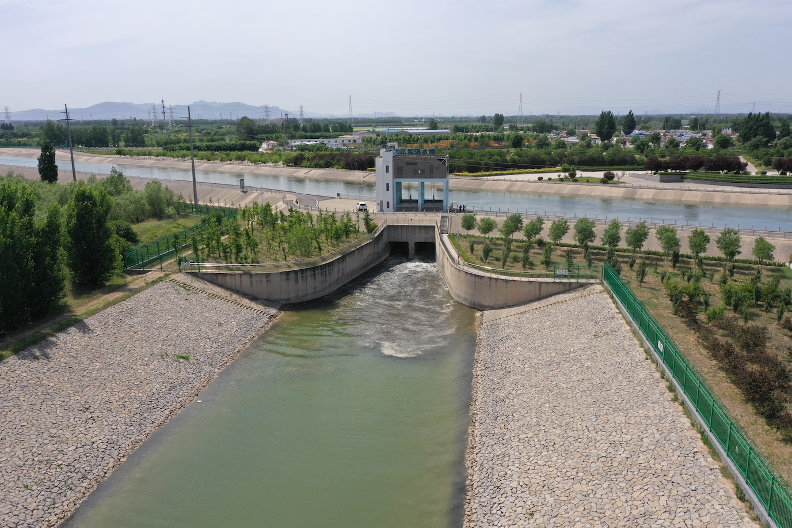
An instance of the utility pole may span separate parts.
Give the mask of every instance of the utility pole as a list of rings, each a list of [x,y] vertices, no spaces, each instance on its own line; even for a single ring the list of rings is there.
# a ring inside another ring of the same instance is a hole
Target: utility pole
[[[65,119],[67,122],[67,126],[69,146],[73,176],[73,181],[76,182],[76,173],[74,161],[73,152],[72,138],[70,130],[70,123],[71,119],[69,116],[67,105],[65,103],[65,110],[63,113],[66,115]]]
[[[164,103],[164,99],[162,99],[161,102],[162,107],[163,125],[163,129],[167,131],[166,111]]]
[[[193,204],[193,211],[196,212],[197,210],[197,185],[196,180],[194,159],[193,140],[193,132],[192,130],[193,126],[191,122],[190,106],[187,107],[188,113],[188,127],[190,131],[190,139],[191,161],[193,188],[194,199]]]

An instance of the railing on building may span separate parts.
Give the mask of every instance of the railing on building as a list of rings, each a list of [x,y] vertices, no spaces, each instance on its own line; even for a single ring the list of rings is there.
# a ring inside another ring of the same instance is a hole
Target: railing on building
[[[775,522],[782,528],[792,528],[792,499],[788,488],[780,482],[746,434],[729,415],[725,407],[717,398],[695,369],[691,366],[680,352],[678,347],[613,269],[605,263],[603,273],[603,281],[636,324],[640,331],[673,376],[718,442]]]

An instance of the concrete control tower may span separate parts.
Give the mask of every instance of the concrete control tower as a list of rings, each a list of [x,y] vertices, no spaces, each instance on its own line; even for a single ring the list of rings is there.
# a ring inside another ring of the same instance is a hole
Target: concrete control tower
[[[376,160],[376,190],[377,212],[398,212],[421,211],[448,212],[448,187],[449,183],[448,156],[437,156],[434,149],[400,149],[397,143],[388,143],[386,147],[380,150],[380,155]]]

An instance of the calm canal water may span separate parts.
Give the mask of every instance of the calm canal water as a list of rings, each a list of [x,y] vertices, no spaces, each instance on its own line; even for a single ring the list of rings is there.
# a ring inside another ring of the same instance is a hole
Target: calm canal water
[[[475,345],[475,311],[452,300],[432,259],[394,257],[325,299],[300,305],[286,313],[211,384],[189,406],[155,434],[86,500],[65,526],[69,528],[206,527],[438,527],[461,526],[465,474],[464,463],[472,365]]]
[[[451,190],[448,199],[472,208],[497,211],[516,211],[553,215],[619,218],[623,220],[645,219],[660,222],[685,224],[750,229],[765,229],[792,232],[792,216],[786,208],[656,202],[629,199],[584,197],[514,192]],[[201,182],[238,185],[241,177],[248,186],[327,196],[334,196],[338,193],[354,198],[373,200],[375,192],[373,183],[338,181],[296,177],[226,172],[218,165],[218,170],[206,171],[196,170],[196,179]],[[170,180],[191,181],[192,177],[189,168],[181,169],[124,165],[120,167],[126,175]],[[101,174],[109,173],[113,165],[108,163],[84,163],[76,163],[76,170]],[[33,158],[10,157],[0,156],[0,164],[27,166],[35,167],[37,162]],[[69,163],[59,162],[65,167]]]

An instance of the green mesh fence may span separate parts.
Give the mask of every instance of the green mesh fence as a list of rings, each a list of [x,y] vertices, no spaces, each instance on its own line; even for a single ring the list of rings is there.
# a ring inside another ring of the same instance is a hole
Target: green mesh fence
[[[199,236],[205,227],[205,223],[201,223],[172,235],[162,237],[154,241],[142,244],[125,252],[124,257],[124,265],[125,269],[140,269],[145,268],[145,266],[166,256],[174,253],[173,243],[177,235],[180,242],[180,248],[189,245],[190,238],[195,234]],[[222,212],[224,218],[236,218],[238,210],[234,209],[222,208],[207,206],[199,206],[196,212],[200,215],[204,215],[214,210],[218,210]]]
[[[686,394],[721,445],[777,524],[784,528],[792,528],[792,502],[788,489],[780,483],[762,457],[750,443],[747,435],[729,416],[723,404],[719,402],[712,391],[679,351],[677,346],[612,268],[605,263],[603,274],[603,280],[627,311],[638,326],[645,339],[650,343]]]

